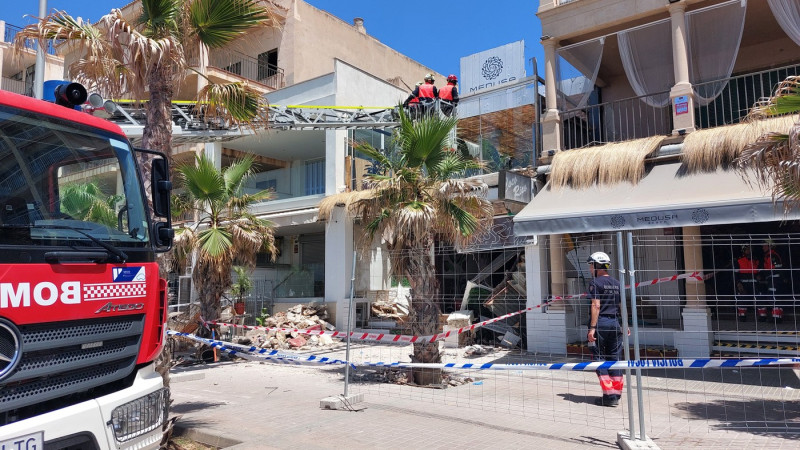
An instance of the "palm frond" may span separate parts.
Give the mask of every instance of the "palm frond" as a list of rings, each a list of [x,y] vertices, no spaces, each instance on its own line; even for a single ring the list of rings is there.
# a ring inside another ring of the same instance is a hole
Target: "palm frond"
[[[254,128],[259,125],[265,125],[268,121],[268,112],[265,98],[257,91],[246,84],[239,82],[221,84],[210,82],[198,92],[196,101],[204,106],[206,118],[221,120],[232,125],[245,126]]]
[[[242,185],[253,173],[253,169],[254,155],[247,155],[241,159],[234,161],[222,171],[226,189],[231,196],[237,195],[241,191]]]
[[[193,31],[198,37],[201,42],[210,48],[218,48],[222,47],[256,27],[274,25],[275,21],[269,9],[262,7],[259,1],[255,0],[195,0],[190,4],[189,21]]]
[[[138,20],[139,24],[143,25],[144,29],[144,34],[152,38],[164,37],[172,33],[173,30],[177,30],[180,16],[182,1],[176,0],[141,0],[142,12]]]
[[[192,197],[198,201],[203,202],[214,202],[224,198],[226,193],[224,180],[222,175],[205,155],[196,156],[194,164],[189,163],[183,164],[177,167],[180,178],[181,185],[187,189]]]
[[[198,232],[197,240],[200,253],[212,258],[216,258],[225,253],[230,251],[232,247],[231,234],[229,231],[219,228],[209,228]]]

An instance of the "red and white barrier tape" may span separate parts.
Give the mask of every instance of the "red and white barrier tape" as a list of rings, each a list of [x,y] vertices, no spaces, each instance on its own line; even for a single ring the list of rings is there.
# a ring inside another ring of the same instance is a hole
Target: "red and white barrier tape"
[[[377,333],[349,332],[351,339],[396,343],[430,343],[469,331],[518,315],[549,305],[557,301],[585,297],[586,294],[565,296],[555,296],[544,303],[500,316],[464,327],[436,334],[424,336],[414,336]],[[347,338],[348,332],[343,331],[329,331],[321,329],[308,329],[253,326],[233,324],[216,321],[207,322],[203,320],[204,325],[209,324],[251,330],[278,331],[311,335],[327,335],[333,338]],[[702,281],[706,279],[700,271],[684,274],[676,275],[635,283],[636,287],[647,286],[684,279],[694,279]]]

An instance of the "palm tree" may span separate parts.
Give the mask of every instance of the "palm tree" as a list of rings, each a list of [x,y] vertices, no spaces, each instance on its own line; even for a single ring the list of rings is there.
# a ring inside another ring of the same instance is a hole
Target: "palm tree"
[[[171,104],[175,89],[189,68],[187,55],[198,55],[210,49],[222,47],[256,27],[275,25],[272,15],[258,0],[141,0],[142,13],[134,22],[128,22],[119,9],[113,9],[110,14],[103,16],[96,25],[74,18],[63,11],[56,11],[25,28],[16,35],[16,47],[20,51],[33,40],[42,44],[63,42],[81,52],[83,56],[70,66],[70,72],[76,79],[107,97],[120,98],[123,94],[138,100],[149,95],[146,105],[147,122],[144,128],[142,145],[146,148],[163,151],[169,155],[171,148]],[[260,95],[245,84],[237,83],[218,85],[211,83],[199,93],[197,100],[208,104],[210,114],[222,114],[233,123],[245,124],[264,119]]]
[[[461,178],[466,170],[480,168],[480,164],[455,152],[449,138],[457,122],[456,118],[432,116],[413,121],[403,113],[401,107],[400,126],[394,133],[395,154],[387,155],[366,143],[358,144],[358,150],[376,162],[383,171],[365,176],[371,186],[370,191],[347,193],[329,197],[320,206],[320,215],[327,218],[335,205],[343,203],[361,218],[370,240],[380,236],[389,250],[392,274],[399,279],[407,278],[412,289],[411,330],[414,335],[430,335],[438,332],[440,311],[438,299],[439,288],[435,273],[434,249],[437,242],[466,245],[490,225],[493,212],[492,205],[486,198],[487,187],[484,183]],[[437,343],[415,343],[412,357],[415,362],[434,363],[442,362]],[[420,384],[440,382],[441,372],[437,370],[415,370],[415,381]]]
[[[747,146],[737,160],[737,165],[741,172],[754,171],[757,183],[772,190],[773,200],[784,199],[784,207],[787,209],[800,206],[800,122],[796,122],[787,133],[774,132],[763,135],[755,142]],[[757,104],[749,113],[748,120],[755,120],[800,112],[800,76],[791,76],[779,84],[773,96]]]
[[[199,295],[201,314],[206,321],[216,320],[220,314],[220,298],[231,287],[232,281],[231,271],[234,264],[254,266],[257,254],[263,250],[275,256],[273,224],[252,214],[249,210],[253,204],[271,198],[271,190],[265,190],[252,194],[244,193],[245,184],[253,173],[253,158],[244,158],[219,171],[205,155],[197,156],[195,163],[188,163],[178,167],[178,185],[184,188],[195,206],[199,217],[199,221],[177,231],[173,250],[175,265],[183,268],[187,259],[194,253],[195,259],[192,276],[194,286]]]

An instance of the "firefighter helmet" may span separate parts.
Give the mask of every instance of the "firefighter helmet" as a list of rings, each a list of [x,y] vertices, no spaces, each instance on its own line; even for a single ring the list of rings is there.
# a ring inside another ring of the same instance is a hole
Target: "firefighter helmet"
[[[452,82],[454,83],[458,81],[457,75],[451,74],[447,77],[447,82]]]
[[[427,81],[433,82],[435,81],[434,77],[432,73],[429,73],[425,75],[424,79],[427,83]]]

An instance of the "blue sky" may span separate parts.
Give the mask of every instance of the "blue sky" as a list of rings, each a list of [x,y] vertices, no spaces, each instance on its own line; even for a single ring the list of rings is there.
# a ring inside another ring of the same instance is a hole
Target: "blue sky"
[[[538,62],[539,74],[543,73],[543,51],[539,41],[541,30],[539,21],[535,14],[539,2],[535,0],[496,0],[492,2],[473,0],[463,0],[447,2],[435,2],[415,0],[392,1],[382,0],[306,0],[310,4],[327,11],[349,23],[356,17],[363,18],[367,33],[400,52],[445,75],[452,73],[459,74],[459,65],[461,57],[519,40],[524,40],[526,61],[535,56]],[[95,21],[114,7],[126,5],[130,0],[48,0],[48,10],[63,9],[72,15]],[[23,18],[25,14],[38,15],[39,0],[2,0],[3,5],[0,9],[0,18],[8,23],[21,26],[29,23],[31,19]],[[530,62],[526,62],[526,70],[529,76],[532,71]]]

